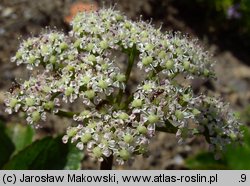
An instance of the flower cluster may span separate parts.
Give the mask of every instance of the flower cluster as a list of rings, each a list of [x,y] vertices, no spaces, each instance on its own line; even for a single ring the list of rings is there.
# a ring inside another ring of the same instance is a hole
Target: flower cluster
[[[238,127],[239,125],[238,121],[236,121],[232,111],[230,110],[229,105],[224,103],[221,101],[211,97],[201,96],[199,100],[195,103],[200,112],[200,113],[196,115],[196,118],[198,122],[199,128],[198,128],[200,132],[201,133],[207,138],[210,144],[210,149],[218,153],[216,155],[220,156],[220,152],[224,150],[226,146],[227,145],[231,143],[231,141],[234,141],[242,138],[242,134],[239,129]]]
[[[196,134],[202,134],[207,137],[208,141],[215,151],[220,151],[227,143],[240,138],[239,124],[221,102],[202,96],[195,96],[190,87],[182,85],[175,77],[179,75],[189,78],[197,77],[210,78],[214,76],[209,54],[199,47],[196,41],[183,36],[179,33],[174,34],[169,32],[163,33],[148,23],[143,21],[133,22],[113,9],[102,9],[95,12],[87,13],[79,13],[72,22],[72,31],[67,35],[53,31],[48,31],[37,37],[28,39],[21,44],[16,54],[11,60],[19,65],[24,64],[34,72],[31,77],[12,92],[7,93],[6,104],[6,111],[10,114],[14,112],[22,111],[26,112],[28,124],[36,125],[46,120],[47,112],[71,118],[73,123],[67,130],[66,134],[63,138],[64,143],[71,141],[81,150],[86,150],[92,156],[102,161],[107,157],[114,155],[119,163],[129,160],[133,155],[146,153],[149,142],[157,130],[165,128],[165,131],[175,132],[180,142]],[[144,80],[139,83],[130,95],[126,94],[127,86],[132,68],[136,66],[144,73]],[[128,56],[127,70],[123,72],[115,58],[116,51],[122,52]],[[66,104],[80,103],[82,109],[75,112],[67,112],[61,108]],[[169,126],[175,130],[168,130]]]

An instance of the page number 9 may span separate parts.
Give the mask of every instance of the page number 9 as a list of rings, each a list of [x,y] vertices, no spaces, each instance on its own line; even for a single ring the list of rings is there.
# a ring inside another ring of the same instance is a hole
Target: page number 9
[[[246,182],[246,174],[241,174],[241,180],[238,182]]]

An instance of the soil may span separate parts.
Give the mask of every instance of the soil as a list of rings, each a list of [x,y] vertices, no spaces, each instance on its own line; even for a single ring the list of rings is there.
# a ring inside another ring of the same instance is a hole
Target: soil
[[[197,30],[194,23],[192,25],[189,20],[193,18],[191,13],[187,19],[187,13],[183,14],[180,7],[167,0],[121,0],[114,6],[132,19],[138,20],[141,14],[143,19],[148,20],[153,17],[152,23],[158,26],[162,26],[162,30],[168,30],[179,31],[186,33],[195,38],[199,37],[201,44],[206,46],[206,48],[214,53],[214,60],[217,61],[215,68],[218,76],[217,82],[195,80],[192,82],[195,92],[204,91],[211,92],[222,97],[226,101],[230,102],[233,109],[240,112],[250,104],[250,69],[249,65],[250,59],[248,56],[246,48],[242,49],[240,55],[234,48],[226,47],[218,43],[229,42],[217,37],[218,35],[213,36],[209,35],[205,31]],[[69,14],[70,7],[74,0],[41,0],[37,1],[29,0],[1,0],[0,5],[0,105],[0,119],[5,120],[6,123],[18,121],[16,116],[9,116],[5,113],[3,104],[4,94],[10,87],[13,80],[17,77],[28,77],[28,72],[22,67],[18,67],[14,64],[10,62],[10,57],[13,56],[20,42],[24,39],[33,35],[37,35],[45,29],[51,29],[55,28],[66,32],[70,29],[69,25],[64,21]],[[186,145],[179,146],[174,135],[159,133],[152,142],[150,146],[150,150],[151,154],[147,158],[141,157],[136,157],[135,161],[129,163],[124,166],[116,166],[117,169],[185,169],[184,160],[188,157],[197,153],[201,149],[207,149],[204,139],[198,137],[190,140]],[[39,130],[37,138],[46,135],[64,131],[66,124],[58,126],[58,120],[52,118],[44,128]],[[98,163],[91,160],[86,156],[83,165],[83,169],[98,169]],[[99,7],[113,5],[115,1],[101,1],[97,0]],[[241,58],[245,51],[247,57]],[[83,2],[92,3],[95,1],[82,1]]]

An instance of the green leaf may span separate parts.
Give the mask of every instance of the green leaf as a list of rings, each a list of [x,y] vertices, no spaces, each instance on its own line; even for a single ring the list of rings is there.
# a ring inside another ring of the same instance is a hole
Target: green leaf
[[[204,152],[199,154],[194,157],[192,157],[186,160],[186,166],[190,169],[199,170],[206,170],[217,169],[215,170],[223,169],[227,169],[223,160],[215,160],[214,158],[214,154],[212,153]]]
[[[84,156],[83,151],[81,151],[77,148],[76,147],[74,144],[70,144],[69,142],[68,147],[69,145],[69,151],[67,155],[67,162],[64,168],[66,170],[80,170],[81,168],[81,162]]]
[[[243,170],[249,170],[250,168],[250,130],[246,127],[243,128],[244,134],[244,142],[242,146],[238,144],[233,144],[228,146],[226,151],[224,155],[230,169]]]
[[[29,126],[24,126],[20,124],[11,124],[13,125],[8,125],[6,129],[6,132],[11,139],[15,146],[16,150],[15,149],[15,154],[19,151],[26,147],[32,143],[32,140],[34,135],[34,131],[32,127],[28,125]]]
[[[12,153],[14,152],[15,148],[15,147],[10,138],[6,135],[5,130],[5,128],[2,122],[0,120],[0,154],[1,152],[0,159],[0,168],[8,161]]]
[[[24,149],[14,156],[12,158],[4,167],[4,169],[20,170],[21,169],[25,170],[30,169],[35,170],[33,169],[44,170],[48,170],[52,169],[56,170],[63,169],[67,162],[68,145],[63,144],[61,141],[61,136],[57,137],[58,138],[47,137],[41,140],[36,141],[29,146]]]
[[[196,156],[189,159],[186,162],[187,167],[191,169],[226,169],[245,170],[249,170],[250,168],[250,130],[246,127],[241,128],[244,132],[244,138],[243,142],[245,142],[241,145],[237,144],[238,143],[231,144],[227,146],[226,151],[223,152],[221,160],[215,160],[212,153],[201,153]]]

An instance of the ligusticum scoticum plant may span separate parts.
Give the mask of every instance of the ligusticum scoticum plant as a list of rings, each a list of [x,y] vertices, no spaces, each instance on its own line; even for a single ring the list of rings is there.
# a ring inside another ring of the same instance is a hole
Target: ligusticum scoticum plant
[[[228,105],[215,98],[202,95],[194,95],[191,86],[181,83],[179,76],[189,79],[196,77],[205,78],[214,78],[213,67],[209,54],[193,40],[179,33],[163,32],[159,29],[154,28],[150,23],[141,21],[134,22],[129,20],[117,11],[111,8],[89,13],[84,12],[77,15],[72,22],[72,30],[66,35],[60,32],[48,30],[37,37],[29,38],[21,43],[15,56],[10,59],[18,65],[24,64],[33,73],[29,79],[20,84],[19,88],[7,93],[6,104],[6,111],[10,114],[21,111],[26,113],[27,122],[32,126],[40,125],[45,121],[49,113],[71,118],[70,125],[62,139],[64,143],[70,142],[75,143],[78,148],[85,151],[91,156],[101,161],[113,156],[121,164],[130,159],[135,155],[147,153],[148,144],[157,131],[176,133],[177,138],[180,143],[195,135],[204,135],[212,150],[217,153],[223,150],[225,146],[233,141],[239,141],[242,135],[239,128],[240,124],[234,117]],[[132,91],[128,86],[132,69],[141,73],[143,78]],[[116,55],[122,53],[127,55],[127,61],[125,70],[119,67]],[[80,101],[81,109],[74,112],[65,110],[65,104],[73,104]]]

